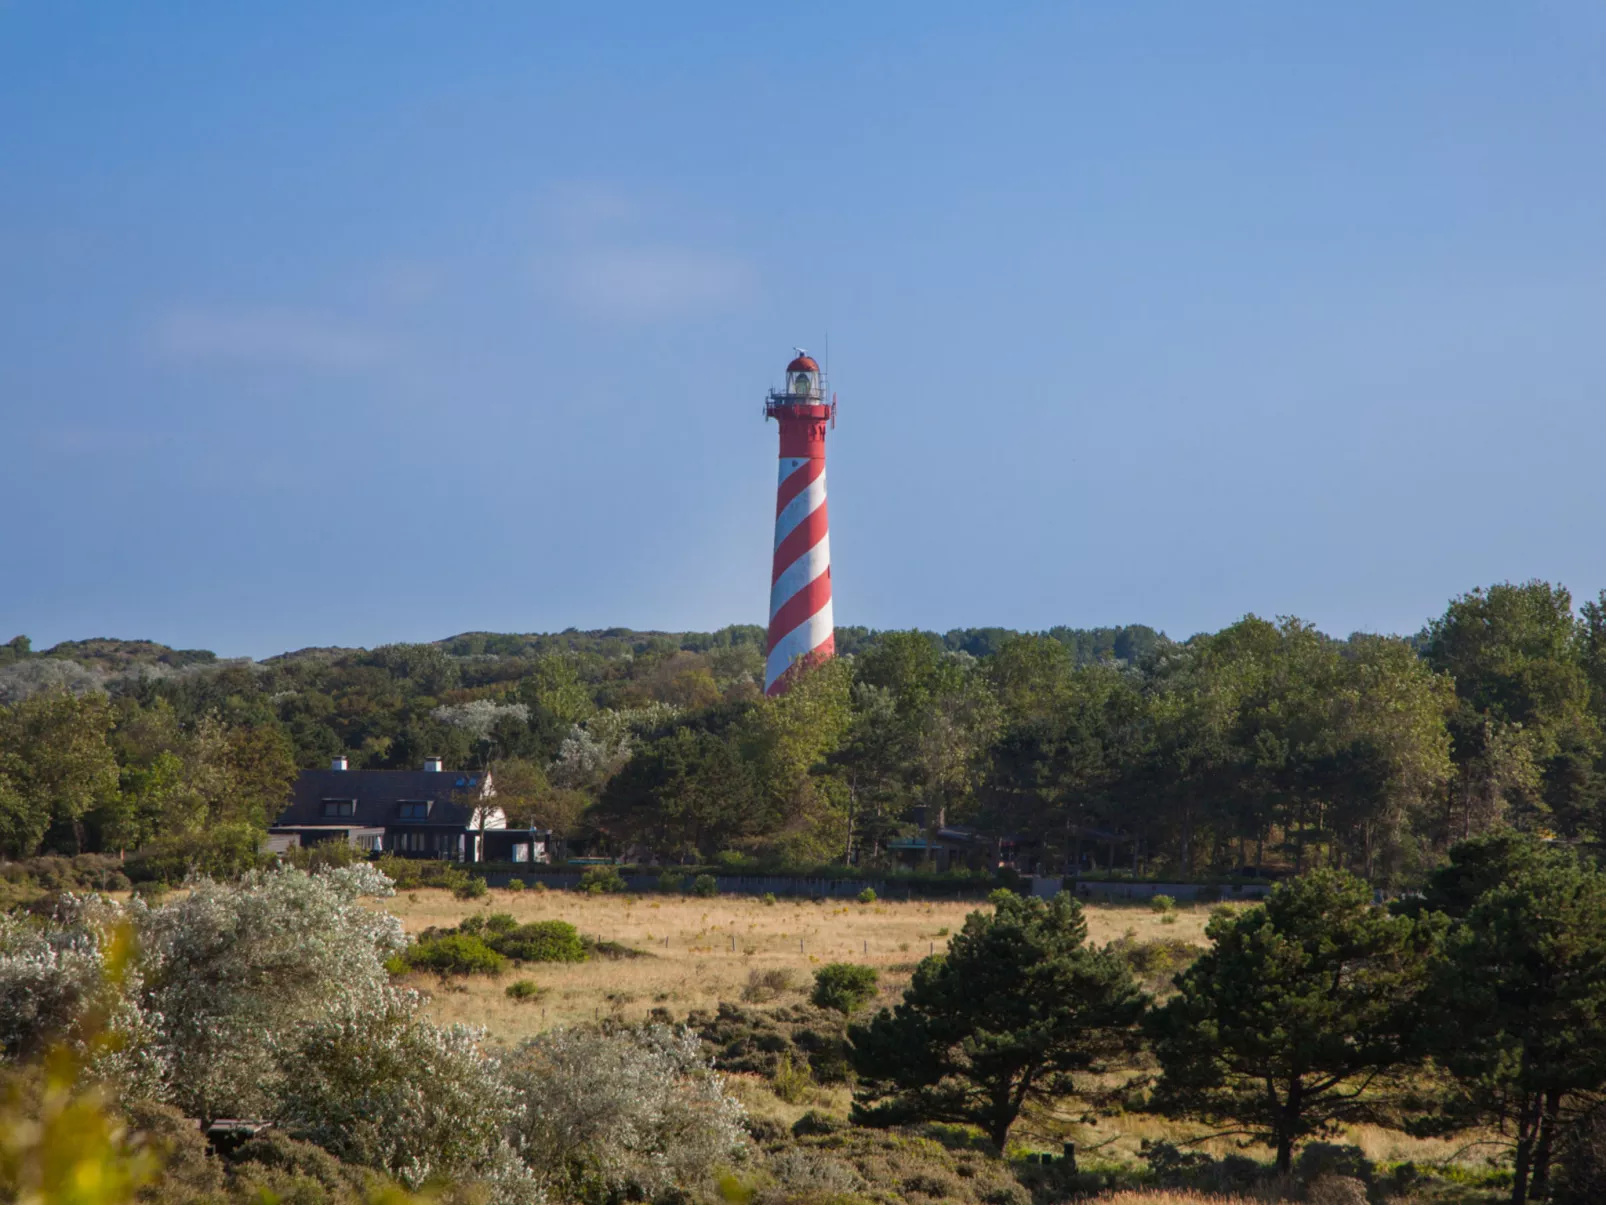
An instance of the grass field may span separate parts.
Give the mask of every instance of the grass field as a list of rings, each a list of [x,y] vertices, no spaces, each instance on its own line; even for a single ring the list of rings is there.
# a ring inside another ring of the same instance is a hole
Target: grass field
[[[459,901],[443,890],[425,889],[381,901],[411,932],[456,925],[469,915],[508,912],[522,922],[551,919],[569,921],[586,937],[621,943],[649,956],[635,959],[530,966],[519,972],[548,990],[538,1003],[516,1003],[503,992],[512,977],[460,979],[444,986],[432,976],[414,976],[411,985],[431,995],[430,1012],[440,1021],[484,1025],[495,1040],[513,1042],[549,1027],[612,1015],[637,1021],[661,1007],[680,1020],[691,1010],[712,1008],[721,1000],[736,1001],[751,972],[786,968],[800,986],[810,983],[815,967],[838,960],[872,965],[880,971],[883,1000],[896,1001],[920,958],[943,949],[969,912],[984,906],[974,902],[858,902],[782,900],[770,905],[752,897],[589,895],[576,892],[513,893],[495,889],[480,901]],[[1091,905],[1086,910],[1090,939],[1101,944],[1130,933],[1140,940],[1162,936],[1200,943],[1208,909],[1181,909],[1169,925],[1145,906]]]

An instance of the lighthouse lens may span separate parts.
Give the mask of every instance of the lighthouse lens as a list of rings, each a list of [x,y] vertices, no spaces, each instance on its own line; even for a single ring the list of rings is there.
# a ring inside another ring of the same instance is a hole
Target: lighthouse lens
[[[794,392],[807,395],[811,390],[811,382],[808,375],[800,373],[795,377],[794,384]]]

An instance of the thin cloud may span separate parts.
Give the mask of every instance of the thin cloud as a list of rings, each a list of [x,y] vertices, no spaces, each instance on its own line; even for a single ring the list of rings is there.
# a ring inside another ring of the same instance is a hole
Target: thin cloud
[[[281,310],[217,311],[185,309],[172,311],[158,321],[152,333],[152,348],[164,360],[189,365],[213,363],[332,371],[354,371],[373,367],[390,359],[393,350],[387,339],[315,315]]]
[[[734,304],[749,295],[754,274],[746,261],[721,254],[669,247],[628,249],[620,248],[590,250],[577,253],[568,265],[565,282],[568,299],[589,312],[606,318],[657,319]]]
[[[633,224],[643,216],[642,206],[607,186],[589,182],[570,181],[557,184],[551,189],[544,207],[549,223],[560,237],[583,240]]]

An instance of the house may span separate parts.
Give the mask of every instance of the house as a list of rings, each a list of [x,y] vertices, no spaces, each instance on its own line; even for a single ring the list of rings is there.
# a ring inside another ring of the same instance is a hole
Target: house
[[[538,829],[508,829],[504,811],[494,804],[494,786],[489,772],[443,770],[440,758],[428,758],[421,771],[350,770],[345,757],[334,757],[328,770],[302,770],[295,784],[290,804],[270,830],[270,837],[305,845],[325,840],[342,840],[368,853],[468,862],[547,862],[551,834]]]

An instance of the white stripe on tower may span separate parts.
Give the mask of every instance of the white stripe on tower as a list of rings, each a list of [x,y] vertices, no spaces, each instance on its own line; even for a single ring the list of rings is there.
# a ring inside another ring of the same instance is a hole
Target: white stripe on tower
[[[798,659],[829,655],[834,643],[826,491],[823,458],[782,457],[780,467],[765,685],[766,694],[778,694],[784,674]]]

